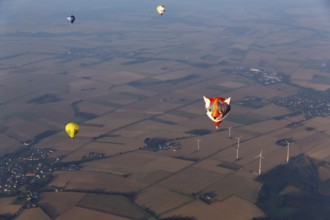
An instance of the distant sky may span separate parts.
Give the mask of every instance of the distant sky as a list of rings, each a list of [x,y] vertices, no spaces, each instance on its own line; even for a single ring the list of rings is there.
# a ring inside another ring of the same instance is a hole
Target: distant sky
[[[32,0],[0,0],[0,35],[9,32],[21,31],[26,32],[47,32],[63,30],[64,31],[73,31],[92,32],[96,33],[106,31],[116,31],[116,27],[112,25],[114,21],[129,28],[138,28],[142,30],[151,26],[164,25],[171,27],[172,24],[183,23],[193,27],[196,32],[200,31],[200,27],[207,25],[210,20],[228,20],[229,25],[232,21],[240,20],[240,10],[231,11],[232,7],[241,8],[244,13],[251,13],[263,11],[269,11],[276,16],[272,19],[281,20],[285,23],[289,23],[286,17],[281,16],[288,9],[294,7],[306,8],[308,15],[314,23],[311,23],[311,28],[317,28],[316,24],[323,24],[330,23],[330,1],[326,0],[227,0],[134,0]],[[70,14],[76,15],[76,22],[74,27],[70,30],[65,17]],[[156,8],[158,4],[164,4],[167,8],[166,14],[161,18],[156,12]]]
[[[92,0],[75,0],[71,1],[65,0],[0,0],[0,25],[14,25],[26,27],[25,21],[34,22],[46,25],[52,22],[56,23],[61,22],[66,15],[71,13],[77,15],[77,21],[104,19],[111,18],[111,16],[117,16],[121,13],[133,13],[142,16],[155,16],[155,9],[158,4],[164,4],[168,9],[167,16],[175,16],[175,13],[186,12],[198,13],[201,19],[207,18],[211,15],[221,14],[226,6],[231,5],[235,5],[242,8],[249,7],[259,10],[260,8],[269,9],[285,8],[299,5],[300,7],[321,6],[325,8],[324,13],[330,13],[330,1],[326,0],[278,0],[274,1],[268,0],[183,0],[138,0]],[[322,16],[319,14],[311,14],[311,16]]]

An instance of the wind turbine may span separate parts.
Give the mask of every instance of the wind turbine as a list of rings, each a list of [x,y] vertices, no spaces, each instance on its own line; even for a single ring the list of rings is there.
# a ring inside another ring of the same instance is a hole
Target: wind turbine
[[[231,136],[231,131],[232,127],[228,127],[228,137],[230,140]]]
[[[262,159],[266,159],[262,156],[262,149],[260,153],[258,156],[255,157],[258,158],[259,156],[259,167],[258,174],[260,177],[261,171],[261,165]]]
[[[200,149],[200,143],[201,139],[197,139],[197,151],[201,150]]]
[[[287,145],[287,153],[286,162],[288,163],[289,162],[290,148],[290,144],[286,139]]]
[[[239,158],[239,150],[240,144],[239,146],[240,142],[240,138],[242,137],[238,137],[236,138],[237,142],[236,155],[236,160],[240,159]]]

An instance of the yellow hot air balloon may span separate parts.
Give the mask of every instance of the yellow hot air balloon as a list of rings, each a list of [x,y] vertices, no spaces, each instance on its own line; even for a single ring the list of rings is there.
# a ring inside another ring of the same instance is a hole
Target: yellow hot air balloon
[[[80,128],[79,125],[73,122],[69,122],[65,127],[65,130],[68,135],[71,139],[74,139],[76,135],[79,131]]]
[[[158,4],[157,9],[158,14],[163,15],[165,12],[165,6],[163,5],[159,5]]]

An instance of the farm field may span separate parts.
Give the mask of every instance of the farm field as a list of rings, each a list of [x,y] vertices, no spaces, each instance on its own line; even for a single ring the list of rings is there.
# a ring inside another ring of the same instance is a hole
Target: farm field
[[[122,217],[106,213],[98,211],[88,209],[80,207],[74,207],[57,218],[59,220],[69,220],[75,218],[83,219],[84,218],[89,219],[93,219],[106,220],[110,219],[117,220],[128,220],[129,218]]]
[[[54,213],[51,213],[55,216],[59,216],[76,206],[79,202],[85,195],[85,193],[67,192],[47,192],[42,194],[42,197],[40,202],[42,206],[54,209]]]
[[[16,219],[23,220],[37,219],[44,220],[50,220],[51,218],[50,219],[44,211],[40,208],[33,208],[35,209],[24,210],[23,213]]]
[[[90,209],[97,210],[108,213],[113,213],[113,214],[129,218],[130,219],[143,219],[148,217],[148,214],[125,197],[117,195],[102,195],[92,194],[88,194],[79,202],[78,206]]]
[[[0,213],[9,213],[13,214],[19,210],[21,206],[19,205],[21,204],[13,204],[16,198],[14,197],[9,197],[5,198],[0,198]]]
[[[53,152],[48,158],[57,161],[45,168],[40,168],[48,157],[43,155],[40,160],[27,157],[19,161],[9,160],[0,164],[0,175],[6,173],[0,182],[0,194],[7,197],[0,197],[0,215],[17,215],[16,219],[41,219],[72,220],[76,219],[153,220],[166,218],[189,217],[201,220],[224,219],[244,220],[267,217],[259,202],[265,185],[261,180],[267,174],[299,157],[312,159],[325,164],[330,163],[330,110],[329,87],[330,83],[329,22],[321,12],[326,6],[316,6],[312,0],[292,1],[278,4],[259,1],[234,3],[227,1],[180,1],[167,3],[168,9],[162,17],[155,13],[155,5],[143,0],[138,3],[126,1],[100,1],[92,5],[86,1],[76,2],[55,1],[47,3],[37,0],[34,4],[9,2],[0,5],[5,8],[0,25],[0,127],[1,157],[12,156],[23,150],[51,148]],[[231,111],[218,129],[207,116],[203,96],[231,98]],[[64,130],[65,124],[72,121],[79,124],[80,130],[72,141]],[[325,193],[330,175],[324,167],[317,169]],[[62,11],[71,11],[78,17],[74,24],[68,25],[63,14],[58,17]],[[286,186],[280,196],[299,190],[296,186]],[[40,138],[40,133],[54,131],[52,135]],[[21,194],[17,201],[11,193],[16,190]],[[18,161],[26,165],[18,169]],[[209,193],[211,203],[204,200]],[[262,151],[262,161],[256,158]],[[34,185],[29,193],[28,185]]]
[[[163,216],[194,216],[199,219],[206,219],[215,220],[219,218],[219,215],[221,215],[221,218],[243,220],[250,219],[256,216],[261,217],[265,214],[259,209],[253,205],[253,204],[235,196],[232,196],[220,202],[215,202],[210,205],[208,205],[200,201],[194,201],[184,206],[167,213]],[[241,208],[239,212],[235,211],[236,206]]]

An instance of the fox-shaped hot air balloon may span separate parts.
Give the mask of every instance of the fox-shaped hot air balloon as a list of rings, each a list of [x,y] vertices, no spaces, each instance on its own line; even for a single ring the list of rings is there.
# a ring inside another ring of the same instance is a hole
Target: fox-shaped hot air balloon
[[[211,119],[216,126],[217,130],[218,129],[220,124],[223,120],[228,114],[231,108],[230,103],[231,99],[230,97],[225,99],[226,98],[220,97],[213,97],[211,98],[203,96],[205,103],[205,107],[207,116]]]

